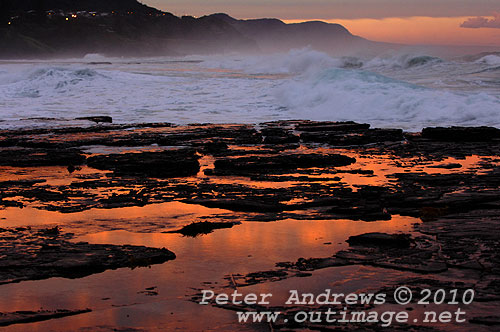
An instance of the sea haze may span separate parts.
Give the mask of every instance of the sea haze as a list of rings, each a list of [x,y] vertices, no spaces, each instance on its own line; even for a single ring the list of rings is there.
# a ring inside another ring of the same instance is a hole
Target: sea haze
[[[156,122],[191,123],[254,123],[282,119],[301,119],[368,122],[377,127],[393,127],[416,131],[426,126],[475,125],[500,126],[500,54],[496,53],[443,59],[422,54],[389,54],[373,57],[334,57],[307,48],[280,54],[252,56],[236,55],[141,58],[107,58],[93,53],[79,59],[40,61],[0,61],[0,107],[2,114],[0,128],[70,125],[81,124],[73,118],[94,115],[109,115],[118,123]]]

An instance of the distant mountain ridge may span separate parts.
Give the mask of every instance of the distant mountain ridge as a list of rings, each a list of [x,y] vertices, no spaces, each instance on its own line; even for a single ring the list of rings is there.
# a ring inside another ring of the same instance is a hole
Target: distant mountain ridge
[[[216,13],[208,16],[217,18],[228,23],[242,34],[256,41],[260,48],[269,51],[276,51],[299,47],[311,46],[317,49],[323,49],[327,51],[335,44],[355,44],[365,40],[360,37],[352,35],[346,28],[339,24],[334,24],[318,21],[312,21],[288,24],[278,19],[272,18],[241,20],[236,19],[224,13]]]
[[[178,55],[201,53],[214,53],[241,52],[252,53],[282,51],[309,46],[328,52],[341,51],[347,47],[365,47],[369,41],[353,35],[341,25],[322,22],[308,22],[293,24],[287,24],[277,19],[263,19],[239,20],[222,13],[214,14],[197,18],[189,16],[178,17],[147,6],[135,0],[0,0],[0,57],[5,58],[65,56],[78,56],[90,53],[127,56]]]

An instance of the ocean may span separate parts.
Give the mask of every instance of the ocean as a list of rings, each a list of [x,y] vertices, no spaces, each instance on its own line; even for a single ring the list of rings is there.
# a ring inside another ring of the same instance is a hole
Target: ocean
[[[170,122],[178,124],[201,123],[256,123],[284,119],[299,119],[368,122],[374,127],[401,128],[410,131],[418,131],[427,126],[476,126],[483,125],[500,127],[500,54],[482,54],[445,59],[421,54],[386,54],[371,58],[355,57],[334,57],[307,48],[283,54],[253,56],[235,55],[140,58],[109,58],[96,54],[90,54],[80,59],[0,61],[0,129],[14,128],[80,125],[89,125],[84,121],[76,121],[76,117],[100,115],[110,115],[116,123]]]

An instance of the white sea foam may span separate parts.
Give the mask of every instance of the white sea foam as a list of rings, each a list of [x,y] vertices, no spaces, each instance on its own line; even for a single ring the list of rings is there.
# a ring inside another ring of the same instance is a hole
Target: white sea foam
[[[107,61],[110,59],[105,56],[100,54],[95,53],[92,53],[85,55],[83,58],[84,61],[101,61],[99,62]]]
[[[500,65],[500,56],[491,54],[483,57],[476,61],[478,63],[484,63],[488,65]]]
[[[342,67],[344,63],[341,59],[331,57],[324,53],[313,50],[308,48],[289,51],[291,52],[284,54],[260,55],[243,57],[237,56],[224,57],[220,56],[206,58],[203,66],[224,69],[237,70],[249,74],[303,74],[307,72],[311,72],[330,67]]]
[[[374,68],[383,67],[395,69],[403,69],[414,68],[429,65],[437,64],[443,62],[441,58],[425,55],[404,54],[400,55],[384,56],[376,57],[365,62],[363,66],[365,68]]]
[[[388,78],[382,75],[360,70],[336,69],[327,69],[315,77],[304,79],[296,79],[281,86],[276,97],[292,112],[298,117],[317,120],[350,120],[367,122],[376,126],[402,128],[410,130],[419,130],[424,126],[447,125],[500,125],[500,97],[482,93],[462,93],[432,89]]]
[[[31,62],[0,62],[0,110],[2,117],[1,127],[11,127],[41,125],[54,125],[50,123],[22,120],[29,118],[73,119],[83,115],[110,115],[119,123],[167,121],[177,123],[210,122],[238,122],[255,123],[272,120],[294,118],[324,120],[350,120],[368,122],[380,127],[402,127],[415,131],[430,125],[487,125],[500,126],[500,105],[497,55],[488,55],[475,62],[456,62],[420,55],[395,55],[366,59],[354,57],[335,58],[308,48],[287,53],[263,56],[215,56],[176,58],[124,59],[116,58],[110,59],[94,54],[81,59]]]

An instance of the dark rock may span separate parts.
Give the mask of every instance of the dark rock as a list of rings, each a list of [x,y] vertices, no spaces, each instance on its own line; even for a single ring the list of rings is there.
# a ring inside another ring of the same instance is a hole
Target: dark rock
[[[426,207],[422,207],[420,217],[423,222],[424,222],[436,220],[438,218],[450,213],[449,209],[447,208]]]
[[[367,129],[369,130],[364,130],[352,132],[336,132],[332,133],[314,132],[306,132],[301,134],[301,139],[305,142],[327,143],[336,146],[366,145],[366,144],[390,142],[399,142],[404,140],[403,131],[400,129]]]
[[[289,155],[264,156],[229,158],[216,160],[214,164],[216,172],[222,171],[231,174],[238,174],[248,172],[253,172],[266,173],[278,170],[293,170],[299,168],[346,166],[356,162],[356,159],[338,154],[331,154],[327,155],[319,154],[287,154]]]
[[[469,322],[473,324],[477,324],[489,326],[499,326],[500,324],[500,316],[485,316],[481,317],[474,317],[469,320]]]
[[[10,313],[0,313],[0,326],[7,326],[15,324],[22,324],[29,323],[38,322],[65,317],[91,312],[91,309],[77,310],[70,310],[61,309],[57,310],[40,310],[35,312],[33,311],[18,311]]]
[[[261,129],[261,133],[264,137],[263,144],[287,144],[298,143],[300,140],[299,136],[292,134],[290,130],[282,129],[284,128],[270,127],[266,127],[268,128]]]
[[[351,236],[347,241],[350,245],[365,246],[390,247],[401,248],[408,248],[411,243],[410,236],[406,234],[397,234],[375,233],[368,233],[356,236]]]
[[[289,262],[280,262],[276,264],[277,267],[281,267],[290,269],[296,269],[302,271],[312,271],[325,268],[332,267],[344,266],[354,264],[350,262],[341,258],[335,257],[329,257],[325,258],[309,258],[307,259],[303,258],[299,258],[295,263]]]
[[[336,253],[335,257],[343,259],[353,264],[361,264],[413,272],[430,274],[443,272],[448,269],[447,261],[442,258],[439,251],[440,247],[433,239],[426,237],[409,238],[411,237],[405,234],[398,234],[392,235],[380,233],[370,233],[352,237],[348,240],[353,247],[348,250]]]
[[[370,128],[370,124],[361,124],[350,121],[344,122],[333,122],[309,121],[305,121],[298,124],[294,129],[298,131],[309,132],[349,132],[354,131],[365,130]]]
[[[431,168],[437,168],[450,169],[454,169],[461,168],[462,166],[461,164],[457,163],[450,163],[448,164],[444,164],[429,166]]]
[[[171,231],[168,233],[179,233],[185,236],[195,237],[199,235],[203,235],[211,233],[217,229],[222,229],[231,228],[236,225],[240,224],[240,222],[208,222],[194,222],[181,228],[181,229],[175,231]]]
[[[85,162],[86,158],[79,150],[71,149],[28,149],[16,148],[10,149],[6,149],[0,150],[0,166],[28,167],[43,166],[64,166],[66,167],[70,165],[76,166],[77,165],[81,165]]]
[[[289,144],[298,143],[300,140],[299,136],[293,135],[287,135],[285,136],[266,136],[263,143],[266,144]]]
[[[41,229],[39,232],[39,234],[47,235],[52,236],[56,236],[60,235],[60,228],[57,226],[56,226],[52,228]]]
[[[383,208],[378,205],[363,205],[348,207],[337,207],[329,209],[325,212],[335,215],[336,220],[337,219],[362,220],[363,221],[372,221],[391,220],[392,216]]]
[[[86,120],[91,121],[97,123],[112,123],[112,117],[108,116],[91,116],[87,117],[79,117],[75,119],[78,120]]]
[[[113,269],[128,267],[132,268],[160,264],[176,258],[174,253],[164,248],[160,249],[140,246],[125,245],[121,246],[70,242],[71,234],[61,234],[59,228],[40,230],[27,228],[23,229],[0,229],[0,284],[19,282],[25,280],[36,280],[54,277],[79,278]],[[25,244],[29,244],[29,248]]]
[[[150,176],[163,178],[172,177],[181,177],[195,175],[199,172],[200,168],[198,160],[199,158],[193,150],[170,150],[158,152],[151,152],[131,153],[104,155],[93,156],[88,158],[87,162],[88,166],[102,170],[110,170],[117,174],[125,175]]]
[[[21,202],[9,200],[5,200],[1,198],[0,199],[0,205],[6,207],[12,207],[23,208],[24,206],[25,205]]]
[[[0,184],[0,188],[7,187],[19,186],[22,187],[30,187],[36,184],[38,184],[46,182],[48,180],[42,179],[28,179],[24,180],[15,180],[1,181]]]
[[[204,142],[202,146],[202,151],[209,154],[213,154],[218,155],[218,154],[226,152],[229,148],[227,144],[227,143],[220,141],[207,141],[209,142]]]
[[[257,284],[265,282],[272,282],[279,281],[285,279],[289,277],[289,273],[285,271],[281,270],[271,270],[265,271],[253,272],[243,276],[241,275],[234,275],[226,276],[225,279],[229,280],[232,287],[243,287]]]
[[[158,288],[157,286],[154,286],[146,288],[142,291],[137,292],[137,294],[143,294],[147,296],[158,296],[159,292],[158,293]]]
[[[440,141],[461,142],[471,142],[490,141],[494,139],[500,139],[500,129],[492,127],[430,127],[422,129],[422,137],[428,139]]]

